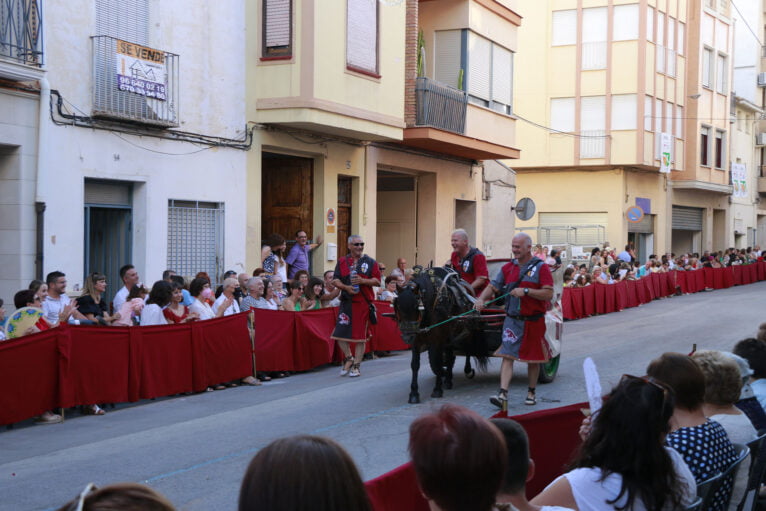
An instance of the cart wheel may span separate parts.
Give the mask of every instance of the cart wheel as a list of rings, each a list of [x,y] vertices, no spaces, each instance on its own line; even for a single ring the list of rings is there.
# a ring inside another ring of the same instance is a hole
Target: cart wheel
[[[558,355],[546,363],[541,365],[538,382],[543,383],[551,383],[555,378],[557,374],[559,366],[560,360],[560,355]]]
[[[472,369],[469,371],[465,372],[465,374],[466,378],[471,379],[473,379],[475,376],[475,371],[476,370]]]

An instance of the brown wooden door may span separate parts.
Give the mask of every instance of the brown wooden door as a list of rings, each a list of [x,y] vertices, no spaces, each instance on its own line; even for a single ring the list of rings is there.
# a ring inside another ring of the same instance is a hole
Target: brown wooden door
[[[303,230],[307,233],[309,239],[313,239],[313,163],[311,159],[263,153],[262,162],[262,235],[265,240],[273,233],[282,234],[288,241],[294,241],[296,231]]]
[[[352,194],[352,178],[348,177],[338,177],[338,195],[337,214],[338,236],[337,240],[338,248],[338,255],[344,255],[347,251],[347,238],[352,234],[351,230]]]

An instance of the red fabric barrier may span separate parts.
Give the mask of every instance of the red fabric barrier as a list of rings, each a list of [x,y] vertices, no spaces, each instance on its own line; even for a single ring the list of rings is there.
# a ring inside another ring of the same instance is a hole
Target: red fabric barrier
[[[9,424],[35,416],[58,407],[59,399],[58,390],[59,369],[62,358],[58,347],[58,332],[52,330],[15,340],[0,342],[0,406],[0,424]]]
[[[237,380],[252,374],[252,350],[247,323],[247,313],[218,319],[190,323],[193,351],[192,355],[193,369],[193,390],[201,391],[209,386],[233,380]]]
[[[695,293],[709,288],[720,289],[766,280],[766,262],[760,261],[753,264],[723,268],[707,268],[691,271],[675,271],[664,273],[654,273],[635,281],[625,281],[610,285],[596,283],[585,288],[563,288],[562,305],[564,318],[568,320],[578,319],[597,313],[608,313],[650,302],[656,298],[674,296],[678,289],[683,293]]]
[[[260,309],[255,309],[255,342],[256,364],[259,371],[278,371],[293,370],[293,361],[295,330],[294,313],[282,311],[275,311]]]
[[[583,416],[580,410],[588,406],[587,402],[510,417],[522,425],[529,437],[530,447],[530,457],[535,461],[535,477],[527,483],[527,496],[531,498],[536,495],[553,480],[564,472],[565,467],[580,443],[578,432]],[[374,511],[428,511],[428,503],[421,495],[411,463],[407,463],[364,484]],[[505,416],[501,411],[492,418],[501,418]]]
[[[627,307],[635,307],[640,306],[641,302],[638,295],[638,286],[637,281],[631,280],[624,282],[626,286],[627,294]]]
[[[176,394],[194,390],[192,382],[192,347],[190,331],[187,325],[178,326],[174,325],[140,327],[140,335],[131,345],[131,351],[136,347],[139,372],[139,398],[144,399]]]
[[[581,288],[582,292],[583,308],[583,312],[585,316],[592,316],[595,312],[595,289],[594,285]]]
[[[594,296],[595,314],[603,314],[607,312],[606,305],[606,290],[607,284],[603,284],[598,282],[594,282],[590,287],[593,287]]]
[[[579,427],[584,417],[580,409],[589,407],[589,403],[578,403],[570,405],[511,417],[522,425],[527,433],[530,445],[530,456],[535,462],[535,474],[532,480],[527,482],[527,496],[531,498],[539,493],[552,481],[564,472],[567,465],[581,442],[578,433]],[[493,416],[502,418],[502,412]]]
[[[334,328],[338,309],[332,308],[328,308],[313,311],[295,312],[286,313],[292,315],[295,323],[295,333],[293,347],[293,366],[291,370],[304,371],[331,362],[336,342],[330,338]]]
[[[618,310],[617,305],[617,298],[616,289],[615,285],[606,285],[602,284],[602,286],[605,286],[605,301],[604,305],[605,313],[610,313],[614,312]]]
[[[373,337],[371,340],[371,346],[374,351],[385,351],[408,350],[409,346],[403,341],[397,324],[394,319],[382,316],[383,313],[394,313],[393,305],[389,302],[376,301],[375,303],[378,313],[378,323],[373,328]]]
[[[429,511],[428,501],[423,497],[418,486],[416,475],[411,463],[406,463],[393,470],[365,483],[367,494],[374,511]]]
[[[127,402],[138,398],[131,399],[129,392],[131,377],[136,378],[136,374],[131,374],[130,354],[131,348],[127,327],[106,328],[97,326],[83,326],[74,327],[66,326],[52,331],[59,334],[57,339],[61,350],[67,354],[62,358],[60,386],[61,392],[60,406],[66,407],[82,404]]]

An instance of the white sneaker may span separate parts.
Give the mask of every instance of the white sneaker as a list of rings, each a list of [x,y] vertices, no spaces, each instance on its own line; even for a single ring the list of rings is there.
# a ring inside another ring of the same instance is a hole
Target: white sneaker
[[[359,364],[354,364],[351,369],[349,373],[349,377],[357,377],[361,376]]]
[[[340,376],[343,377],[349,375],[350,370],[353,366],[353,358],[349,357],[345,359],[344,358],[340,371]],[[347,366],[348,362],[352,362],[351,364]]]

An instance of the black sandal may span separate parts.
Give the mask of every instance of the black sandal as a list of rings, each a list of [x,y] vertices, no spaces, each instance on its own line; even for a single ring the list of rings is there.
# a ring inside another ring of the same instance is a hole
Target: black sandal
[[[536,389],[534,388],[529,387],[528,390],[528,394],[524,402],[525,405],[536,405],[536,397],[535,393]]]

